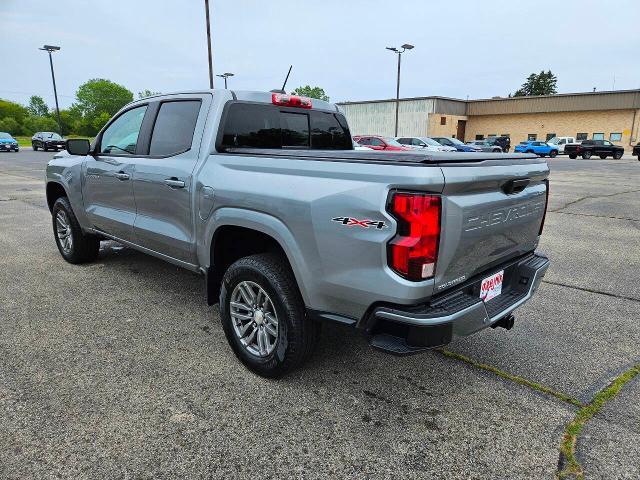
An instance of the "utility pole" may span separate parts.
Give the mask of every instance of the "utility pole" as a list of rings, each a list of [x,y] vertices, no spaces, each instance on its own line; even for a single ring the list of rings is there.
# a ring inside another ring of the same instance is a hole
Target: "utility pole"
[[[55,101],[56,109],[57,120],[59,131],[59,133],[62,137],[62,127],[60,115],[56,84],[53,64],[52,59],[52,52],[61,50],[59,46],[44,45],[40,50],[47,51],[49,55],[50,65],[53,85]]]
[[[397,70],[397,80],[396,97],[395,120],[395,136],[398,137],[398,128],[399,106],[400,78],[401,68],[401,56],[406,50],[410,50],[414,48],[414,46],[409,44],[403,44],[400,49],[393,47],[386,47],[386,49],[392,51],[398,55]]]
[[[205,0],[206,16],[207,45],[208,49],[208,55],[209,77],[209,84],[211,89],[214,89],[214,80],[212,60],[211,36],[210,29],[209,1],[210,0]]]

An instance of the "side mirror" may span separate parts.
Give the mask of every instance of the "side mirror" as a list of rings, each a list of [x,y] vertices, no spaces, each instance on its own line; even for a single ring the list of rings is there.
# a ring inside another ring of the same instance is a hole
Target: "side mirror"
[[[90,149],[90,143],[88,139],[68,139],[66,142],[66,148],[67,152],[71,155],[85,156],[89,153]]]

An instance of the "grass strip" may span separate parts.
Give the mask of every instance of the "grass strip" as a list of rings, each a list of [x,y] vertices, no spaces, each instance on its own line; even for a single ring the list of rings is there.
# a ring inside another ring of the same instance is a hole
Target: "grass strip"
[[[498,376],[525,386],[540,392],[550,395],[570,404],[581,408],[586,406],[576,399],[570,396],[552,389],[536,382],[534,382],[525,378],[505,372],[495,367],[474,360],[461,354],[442,349],[437,351],[448,357],[462,361],[476,367],[492,373]]]
[[[627,383],[640,373],[640,365],[636,365],[619,376],[615,379],[605,388],[597,393],[591,402],[581,408],[577,413],[573,421],[567,425],[560,447],[561,456],[564,460],[564,468],[558,472],[558,478],[562,479],[571,476],[579,480],[584,480],[584,472],[575,455],[576,445],[577,439],[585,424],[596,414],[601,410],[605,403],[614,398]]]

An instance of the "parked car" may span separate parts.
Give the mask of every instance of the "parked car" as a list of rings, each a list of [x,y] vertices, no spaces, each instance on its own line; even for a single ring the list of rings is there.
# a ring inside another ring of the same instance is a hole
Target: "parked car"
[[[473,141],[467,142],[467,146],[468,145],[479,148],[482,152],[493,152],[495,153],[502,152],[502,148],[496,144],[490,143],[485,140],[475,140]]]
[[[571,159],[575,159],[579,155],[584,159],[588,159],[595,155],[599,156],[602,160],[611,155],[614,159],[620,159],[624,153],[624,148],[611,143],[610,141],[604,140],[585,140],[580,144],[573,145],[569,144],[565,146],[565,151]]]
[[[639,161],[640,161],[640,143],[637,144],[637,145],[633,147],[632,155],[633,155],[637,156]]]
[[[5,132],[0,132],[0,151],[12,151],[19,152],[19,145],[16,139],[12,137],[9,133]]]
[[[468,145],[459,140],[455,138],[441,137],[430,137],[435,141],[444,146],[454,147],[458,152],[478,152],[482,151],[480,147],[477,147],[472,145]]]
[[[391,137],[387,137],[371,135],[358,135],[353,137],[359,145],[367,147],[374,150],[397,151],[407,151],[412,150],[412,148],[402,145],[393,138]]]
[[[493,145],[499,146],[503,152],[508,153],[511,146],[510,137],[506,136],[497,136],[493,137],[489,137],[484,140]]]
[[[52,150],[58,151],[58,150],[66,148],[65,145],[65,140],[58,133],[52,132],[38,132],[32,136],[32,145],[34,152],[41,148],[45,151]]]
[[[371,151],[372,149],[368,147],[363,146],[359,144],[354,140],[352,140],[354,150],[367,151]]]
[[[456,149],[452,147],[442,145],[436,141],[428,137],[396,137],[396,140],[401,144],[417,150],[436,151],[456,151]]]
[[[513,327],[513,310],[528,300],[538,288],[549,265],[548,259],[537,251],[547,206],[549,166],[535,156],[525,155],[500,162],[471,162],[461,169],[459,156],[472,156],[481,161],[483,155],[386,151],[375,154],[353,150],[347,121],[332,103],[287,94],[220,90],[154,96],[130,103],[112,117],[94,140],[68,139],[68,157],[50,160],[46,169],[46,198],[52,217],[53,236],[62,257],[72,264],[96,260],[102,239],[110,239],[203,275],[208,304],[220,303],[220,320],[231,349],[250,370],[267,377],[279,377],[311,355],[322,321],[337,322],[367,334],[373,347],[395,354],[414,353],[449,343],[454,336],[466,336],[488,327]],[[66,296],[85,286],[64,285]]]
[[[558,148],[541,141],[525,141],[520,143],[515,147],[514,151],[520,153],[534,153],[542,157],[548,156],[552,158],[556,157],[558,154]]]
[[[545,142],[551,146],[555,146],[558,150],[558,154],[565,154],[565,146],[568,144],[576,144],[575,137],[558,137],[556,136]]]

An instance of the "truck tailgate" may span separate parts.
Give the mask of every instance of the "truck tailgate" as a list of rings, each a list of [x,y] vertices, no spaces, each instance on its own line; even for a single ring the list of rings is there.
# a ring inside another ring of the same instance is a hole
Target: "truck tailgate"
[[[549,170],[546,163],[536,159],[524,159],[507,165],[499,162],[483,162],[475,164],[441,166],[445,181],[443,194],[440,247],[435,280],[435,292],[443,291],[476,275],[535,249],[538,243],[540,229],[545,209]]]

